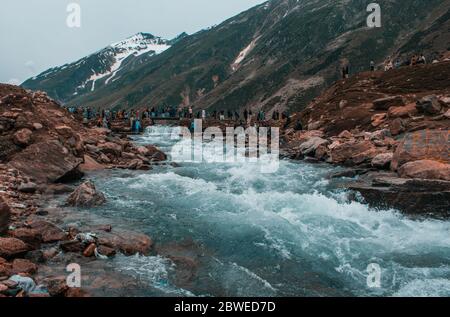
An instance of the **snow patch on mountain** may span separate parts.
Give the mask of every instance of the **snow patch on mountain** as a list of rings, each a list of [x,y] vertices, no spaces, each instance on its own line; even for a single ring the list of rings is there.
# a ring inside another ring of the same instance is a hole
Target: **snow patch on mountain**
[[[119,72],[123,62],[131,56],[137,57],[146,53],[155,55],[163,52],[169,48],[167,41],[158,37],[155,37],[151,34],[139,33],[123,41],[113,44],[107,48],[114,61],[107,71],[100,73],[93,71],[93,75],[85,83],[92,82],[91,92],[95,90],[95,82],[106,77],[105,85],[107,85],[116,75]]]
[[[250,44],[241,51],[235,60],[231,65],[232,70],[233,72],[237,70],[242,62],[248,55],[253,49],[256,45],[257,39],[258,41],[259,37],[255,39],[250,43]]]

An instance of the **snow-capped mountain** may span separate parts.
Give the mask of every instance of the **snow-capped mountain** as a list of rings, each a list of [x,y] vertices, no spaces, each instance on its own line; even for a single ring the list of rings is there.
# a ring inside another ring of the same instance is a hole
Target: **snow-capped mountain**
[[[120,78],[121,73],[125,66],[148,59],[150,57],[161,53],[169,48],[172,42],[148,33],[139,33],[122,41],[113,44],[93,54],[72,63],[50,69],[26,81],[23,85],[29,88],[39,87],[43,85],[47,87],[56,98],[64,102],[68,101],[80,94],[84,94],[95,91],[99,87],[109,84]],[[60,85],[62,79],[64,84]]]

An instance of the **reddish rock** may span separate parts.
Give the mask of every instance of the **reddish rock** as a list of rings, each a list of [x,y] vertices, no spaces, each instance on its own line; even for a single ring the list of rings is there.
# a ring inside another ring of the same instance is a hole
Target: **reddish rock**
[[[11,212],[10,208],[6,202],[4,201],[2,197],[0,197],[0,234],[4,233],[8,228],[9,221]]]
[[[77,240],[71,240],[69,241],[64,241],[60,243],[60,248],[65,252],[79,253],[83,252],[85,248],[83,244],[83,243]]]
[[[319,137],[313,137],[301,144],[299,148],[300,152],[304,155],[314,155],[316,150],[319,146],[322,146],[328,144],[328,141]]]
[[[111,233],[103,232],[98,232],[97,234],[99,238],[98,244],[106,246],[115,249],[127,255],[133,255],[137,253],[147,255],[150,251],[153,245],[153,241],[147,235],[126,231],[116,231]]]
[[[393,107],[389,108],[388,114],[389,118],[402,118],[407,117],[410,115],[415,115],[417,112],[416,107],[416,103],[411,103],[407,105],[400,107]]]
[[[18,239],[14,238],[0,238],[0,257],[10,258],[18,256],[23,254],[30,250],[29,249],[26,244],[22,241]]]
[[[90,156],[88,155],[84,155],[84,164],[83,162],[80,166],[80,170],[83,172],[94,171],[101,170],[105,169],[105,166],[99,163]]]
[[[403,120],[399,118],[396,119],[389,123],[389,127],[390,133],[394,136],[396,136],[404,132],[405,132],[406,128],[405,124]]]
[[[415,161],[407,163],[403,165],[399,168],[398,172],[401,177],[408,178],[434,179],[450,181],[450,164],[442,163],[436,161],[428,160],[423,160],[419,161]]]
[[[64,276],[59,276],[61,277],[57,277],[45,280],[44,283],[45,284],[50,295],[54,297],[57,296],[64,296],[65,293],[69,288],[66,283],[66,277]]]
[[[32,138],[33,132],[30,130],[25,128],[18,131],[14,134],[14,143],[20,146],[27,146],[32,143]]]
[[[42,242],[45,243],[50,243],[55,242],[62,241],[67,239],[66,233],[55,225],[49,222],[45,221],[33,221],[29,226],[36,231],[42,236]]]
[[[80,288],[68,288],[66,291],[64,296],[70,298],[78,298],[89,297],[89,294],[84,290]]]
[[[71,179],[76,178],[81,176],[78,167],[82,162],[82,160],[69,153],[67,149],[58,141],[53,140],[36,143],[28,147],[23,151],[15,155],[12,159],[9,164],[24,174],[33,178],[40,182],[56,182],[60,180]]]
[[[392,107],[395,106],[403,106],[404,104],[403,98],[400,96],[390,96],[392,97],[381,98],[373,101],[373,108],[376,110],[387,110]]]
[[[97,250],[99,254],[104,256],[111,257],[115,256],[116,255],[116,251],[113,248],[102,245],[100,245]]]
[[[343,138],[350,139],[354,137],[352,133],[347,130],[344,130],[344,131],[340,133],[338,137],[341,138]]]
[[[421,99],[417,102],[416,107],[419,113],[424,113],[430,115],[435,115],[439,114],[442,108],[442,107],[437,97],[433,95],[429,96],[427,96]]]
[[[450,109],[446,111],[444,115],[445,118],[450,119]]]
[[[152,161],[157,161],[155,162],[163,161],[167,160],[167,156],[164,153],[154,146],[149,145],[145,147],[148,149],[148,153],[146,156],[152,159]]]
[[[120,156],[122,151],[122,147],[118,144],[110,142],[105,142],[107,143],[99,144],[98,146],[99,150],[105,154],[112,154],[116,156]]]
[[[13,274],[18,274],[23,273],[28,274],[32,274],[36,273],[38,269],[37,265],[28,260],[22,259],[15,259],[12,264],[12,270]]]
[[[373,167],[379,168],[381,169],[386,168],[390,168],[390,165],[393,158],[393,153],[381,153],[374,157],[374,158],[371,163]]]
[[[83,255],[83,256],[87,257],[91,257],[94,256],[96,247],[96,244],[94,243],[92,243],[84,250]]]
[[[10,235],[15,238],[19,239],[25,242],[35,249],[39,247],[42,241],[42,237],[40,232],[37,230],[29,228],[20,228],[10,232]]]
[[[87,181],[81,185],[68,197],[67,201],[67,205],[71,206],[82,207],[92,207],[99,206],[105,203],[106,199],[104,195],[96,190],[95,185],[91,181]]]
[[[443,163],[450,163],[450,159],[448,149],[448,138],[449,130],[423,130],[412,133],[408,133],[400,143],[395,151],[391,166],[393,170],[396,170],[404,164],[409,162],[423,160],[434,160]]]
[[[384,123],[387,116],[386,113],[381,113],[383,114],[376,114],[371,117],[371,119],[372,123],[371,123],[373,127],[377,127]]]
[[[357,165],[368,161],[370,162],[378,153],[376,148],[371,141],[351,141],[338,145],[331,149],[331,159],[333,163],[338,164]]]

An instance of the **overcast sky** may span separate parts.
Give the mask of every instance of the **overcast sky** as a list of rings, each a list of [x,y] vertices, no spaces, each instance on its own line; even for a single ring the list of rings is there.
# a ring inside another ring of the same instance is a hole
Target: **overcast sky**
[[[51,67],[75,61],[112,43],[119,41],[139,32],[145,32],[170,39],[183,32],[191,34],[205,28],[219,23],[241,12],[265,1],[261,0],[2,0],[0,6],[0,82],[21,82]],[[69,28],[66,24],[67,14],[66,9],[71,2],[79,3],[81,7],[81,28]]]

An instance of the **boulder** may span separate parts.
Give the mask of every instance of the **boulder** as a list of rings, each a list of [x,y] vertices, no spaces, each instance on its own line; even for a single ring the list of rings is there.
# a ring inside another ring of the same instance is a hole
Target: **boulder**
[[[55,225],[49,222],[41,220],[37,221],[35,221],[29,224],[30,228],[35,230],[42,238],[42,242],[45,243],[50,243],[55,242],[62,241],[67,239],[67,234],[66,236],[65,232]]]
[[[35,249],[37,249],[40,245],[42,241],[42,237],[41,233],[37,230],[29,228],[19,228],[9,232],[10,235],[15,238],[22,240]]]
[[[43,125],[40,123],[34,123],[32,124],[34,129],[36,130],[40,130],[43,129]]]
[[[407,117],[411,115],[417,114],[416,103],[410,103],[405,106],[397,107],[393,107],[389,108],[388,115],[389,118],[402,118]]]
[[[324,145],[328,143],[328,141],[319,137],[312,137],[312,138],[300,145],[299,149],[302,154],[305,155],[314,155],[316,150],[319,146]]]
[[[71,206],[80,207],[93,207],[102,205],[106,202],[106,198],[102,193],[97,191],[95,185],[91,181],[87,181],[79,186],[67,199],[67,205]]]
[[[32,136],[33,132],[30,130],[26,128],[20,130],[15,133],[13,139],[15,144],[24,147],[29,145],[32,141]]]
[[[436,96],[432,95],[430,96],[426,96],[421,99],[416,103],[416,107],[418,112],[430,115],[436,115],[440,113],[442,108],[441,104]]]
[[[84,163],[81,164],[79,168],[81,170],[79,171],[85,172],[101,170],[105,169],[105,166],[99,163],[89,155],[84,155]]]
[[[32,274],[36,273],[38,269],[37,265],[28,260],[24,259],[15,259],[12,264],[12,273],[15,274],[19,274],[23,273],[28,274]]]
[[[146,235],[138,233],[127,231],[119,230],[121,231],[107,232],[102,231],[96,232],[98,239],[98,244],[114,249],[123,253],[126,255],[133,255],[138,253],[145,255],[149,254],[153,245],[151,238]],[[104,254],[99,251],[100,254],[104,255]]]
[[[373,108],[376,110],[390,110],[388,109],[394,106],[404,106],[404,102],[402,97],[400,96],[390,96],[392,97],[381,98],[373,101]]]
[[[336,164],[357,165],[368,161],[369,162],[378,154],[377,150],[373,143],[369,141],[351,141],[338,145],[331,149],[331,161]]]
[[[354,137],[352,133],[347,130],[345,130],[338,135],[339,138],[343,138],[350,139]]]
[[[0,257],[9,258],[10,258],[22,255],[28,251],[29,251],[29,249],[26,244],[22,241],[18,239],[14,238],[1,238],[0,236]]]
[[[392,160],[393,158],[393,153],[381,153],[374,157],[371,163],[372,166],[376,168],[382,169],[385,168],[389,168]]]
[[[97,247],[95,243],[91,243],[83,252],[83,256],[86,257],[91,257],[95,255],[95,251]]]
[[[448,149],[448,138],[449,130],[422,130],[415,132],[406,134],[402,141],[399,144],[394,154],[391,167],[395,171],[404,164],[409,162],[423,160],[432,160],[444,163],[450,163],[450,159]]]
[[[442,163],[436,161],[428,160],[420,160],[406,163],[399,168],[398,173],[401,177],[406,178],[434,179],[450,181],[450,164]]]
[[[0,196],[0,234],[3,234],[8,228],[9,221],[11,213],[11,211],[9,206]]]
[[[405,132],[406,128],[405,122],[400,118],[396,118],[396,119],[389,123],[389,129],[392,136],[396,136],[404,132]]]
[[[450,109],[446,111],[444,115],[445,118],[450,119]]]
[[[36,192],[38,187],[35,183],[31,182],[26,182],[28,183],[21,183],[18,188],[19,191],[25,193],[29,193],[31,194]]]
[[[156,161],[157,162],[162,161],[166,161],[167,159],[167,158],[166,154],[154,146],[150,145],[146,146],[146,147],[148,151],[147,157],[151,158],[152,161]]]
[[[78,178],[82,175],[78,169],[79,165],[82,163],[82,159],[74,156],[58,141],[54,140],[47,141],[36,143],[28,147],[23,151],[15,155],[12,159],[9,164],[24,174],[33,178],[37,181],[42,183],[49,182],[55,182],[68,180],[72,180]]]
[[[376,114],[371,117],[371,119],[372,123],[371,123],[373,127],[377,127],[381,125],[381,124],[385,122],[387,116],[386,113],[382,113],[380,114]]]
[[[100,144],[99,143],[98,147],[101,152],[105,154],[112,154],[116,156],[120,156],[122,152],[122,148],[121,145],[111,142],[108,142]]]

